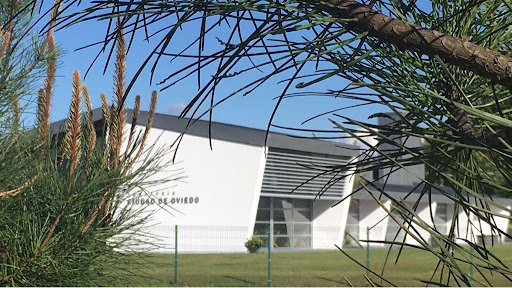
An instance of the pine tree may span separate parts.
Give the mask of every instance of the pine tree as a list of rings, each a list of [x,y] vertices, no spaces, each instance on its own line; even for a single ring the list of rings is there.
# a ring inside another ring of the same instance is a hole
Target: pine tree
[[[152,96],[148,120],[145,129],[135,129],[141,98],[137,97],[131,129],[125,136],[126,117],[120,117],[126,110],[120,100],[124,92],[124,41],[120,37],[117,52],[115,104],[111,108],[103,95],[103,127],[98,129],[93,120],[93,111],[87,87],[83,84],[78,70],[73,73],[73,88],[68,117],[62,127],[51,125],[50,120],[58,55],[52,29],[61,4],[58,0],[52,7],[49,28],[42,41],[28,42],[24,35],[30,35],[35,11],[28,9],[33,1],[3,1],[0,16],[2,24],[1,62],[2,66],[0,104],[1,135],[0,140],[0,286],[54,286],[115,285],[126,276],[125,268],[138,260],[136,248],[139,230],[149,216],[140,217],[141,208],[126,203],[132,194],[150,184],[146,180],[166,164],[160,160],[165,150],[146,143],[157,102],[156,91]],[[21,98],[28,102],[37,80],[45,78],[37,94],[37,115],[34,127],[25,128],[20,121],[28,113],[20,103]],[[121,145],[127,136],[130,140],[127,146]],[[151,184],[163,183],[168,180],[161,180]]]

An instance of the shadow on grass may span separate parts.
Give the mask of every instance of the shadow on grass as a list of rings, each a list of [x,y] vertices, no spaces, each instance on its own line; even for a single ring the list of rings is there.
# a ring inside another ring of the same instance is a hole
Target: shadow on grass
[[[223,275],[222,277],[235,280],[240,281],[246,284],[255,285],[256,283],[251,281],[236,277],[232,276]]]
[[[335,284],[339,284],[343,286],[346,286],[346,283],[344,282],[339,281],[335,280],[320,276],[318,276],[315,278],[327,281],[337,283]]]

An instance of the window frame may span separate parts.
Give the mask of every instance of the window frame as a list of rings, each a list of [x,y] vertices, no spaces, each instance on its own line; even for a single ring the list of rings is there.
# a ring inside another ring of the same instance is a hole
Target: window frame
[[[255,220],[255,229],[257,225],[265,224],[270,225],[271,232],[271,236],[274,240],[274,245],[277,240],[288,238],[287,247],[274,247],[272,248],[291,249],[311,248],[313,240],[313,201],[310,199],[288,198],[281,197],[261,196],[260,199],[265,198],[270,199],[270,207],[260,207],[259,202],[258,205],[256,219],[257,219],[260,211],[270,211],[270,221],[260,220],[261,221]],[[285,211],[289,211],[291,217],[290,221],[280,221],[274,220],[275,218],[276,211]],[[291,208],[275,207],[275,200],[282,199],[291,200]],[[305,211],[309,212],[307,217],[310,221],[296,221],[295,216],[296,212],[305,212]],[[307,233],[303,233],[297,234],[295,230],[295,224],[302,225],[308,225]],[[286,225],[286,234],[275,234],[276,225]],[[295,207],[296,200],[307,200],[309,203],[309,207]],[[253,229],[253,235],[260,238],[266,242],[267,234],[254,234],[257,230]],[[297,247],[295,246],[300,240],[307,245],[303,247]]]

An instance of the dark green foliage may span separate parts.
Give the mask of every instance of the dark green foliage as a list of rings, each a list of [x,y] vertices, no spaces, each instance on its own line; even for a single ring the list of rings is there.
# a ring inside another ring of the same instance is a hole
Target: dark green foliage
[[[152,96],[149,119],[145,130],[130,130],[129,135],[123,135],[126,119],[116,116],[125,112],[118,99],[111,108],[106,102],[104,125],[97,132],[91,118],[91,105],[86,86],[82,85],[77,70],[73,75],[73,88],[69,115],[64,126],[50,128],[50,110],[55,71],[55,47],[50,29],[44,42],[34,44],[38,49],[20,51],[25,43],[23,39],[14,37],[16,45],[4,45],[9,38],[6,33],[17,36],[32,32],[22,23],[29,23],[32,15],[24,10],[31,1],[11,0],[0,3],[0,20],[4,26],[1,46],[8,48],[0,56],[0,62],[13,69],[1,70],[0,82],[0,286],[113,286],[132,272],[124,271],[138,259],[140,229],[149,216],[141,216],[141,208],[133,207],[127,199],[134,193],[147,193],[146,188],[150,185],[161,184],[171,179],[165,179],[149,182],[148,178],[167,164],[161,161],[164,150],[146,142],[156,106],[156,92]],[[29,113],[20,106],[19,100],[32,98],[31,85],[46,70],[46,78],[37,98],[37,119],[33,129],[28,130],[19,125],[19,120]],[[14,54],[35,60],[34,65],[22,62]],[[127,146],[120,149],[126,136],[133,140]],[[124,69],[118,69],[117,78],[124,78]],[[140,100],[138,97],[135,112],[139,114]],[[118,81],[119,93],[123,93],[124,86]],[[125,63],[123,55],[118,57],[124,68]],[[12,13],[5,13],[5,6],[10,8]],[[39,66],[45,69],[38,71],[32,69]],[[84,112],[80,107],[83,103],[86,108]]]
[[[143,188],[142,180],[156,171],[160,164],[152,160],[145,163],[136,170],[125,175],[121,174],[119,169],[111,170],[102,163],[98,148],[81,175],[73,178],[70,186],[66,165],[56,165],[58,149],[50,149],[46,155],[38,156],[33,151],[39,151],[37,146],[28,143],[34,143],[35,138],[26,137],[30,139],[25,147],[21,142],[19,146],[32,151],[28,153],[19,154],[13,151],[9,158],[17,161],[0,161],[3,165],[1,171],[13,171],[19,180],[5,177],[10,184],[0,180],[0,187],[14,187],[39,174],[31,184],[20,191],[17,195],[0,198],[0,274],[4,276],[17,274],[12,278],[0,283],[11,286],[68,286],[113,285],[122,271],[113,268],[122,269],[126,258],[137,253],[128,249],[127,242],[135,235],[145,219],[135,217],[139,211],[135,208],[126,206],[116,214],[112,221],[105,225],[106,216],[101,213],[86,232],[81,232],[103,197],[107,186],[112,200],[111,205],[126,203],[125,199],[133,192]],[[17,162],[14,170],[3,168],[11,163],[5,162]],[[50,238],[46,240],[52,229],[55,229]],[[16,272],[26,264],[24,271]],[[62,215],[57,225],[57,218]]]

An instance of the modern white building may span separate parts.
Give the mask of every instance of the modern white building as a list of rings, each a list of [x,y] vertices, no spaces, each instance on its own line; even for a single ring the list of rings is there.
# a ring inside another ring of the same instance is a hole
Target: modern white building
[[[390,168],[377,169],[364,175],[369,181],[374,181],[372,186],[363,187],[356,185],[351,201],[348,219],[347,232],[359,239],[366,239],[366,229],[370,226],[369,239],[375,241],[383,240],[407,243],[417,245],[421,240],[434,245],[439,245],[426,230],[422,229],[418,223],[412,223],[410,229],[413,233],[404,238],[406,232],[399,227],[404,221],[396,207],[390,199],[403,200],[404,205],[414,209],[417,216],[414,220],[431,226],[435,225],[439,234],[448,235],[453,220],[456,214],[458,218],[454,233],[456,242],[460,244],[468,243],[464,240],[481,243],[484,239],[487,244],[511,242],[504,234],[492,229],[490,225],[484,221],[478,221],[476,215],[469,213],[459,206],[454,205],[454,191],[448,187],[440,186],[432,187],[429,193],[425,191],[420,179],[425,179],[425,169],[424,165],[407,166],[407,172],[404,168],[390,173]],[[502,207],[489,205],[488,209],[496,215],[492,220],[500,230],[512,236],[512,221],[509,219],[511,215],[512,199],[492,195],[493,201]],[[396,142],[408,148],[415,148],[423,145],[421,139],[414,137],[390,137]],[[395,114],[388,114],[387,117],[378,117],[378,126],[389,125]],[[393,151],[397,147],[387,143],[382,143],[379,148],[383,151]],[[385,209],[392,212],[393,216],[401,223],[399,224],[391,218]],[[465,197],[475,206],[475,199],[470,196]],[[380,204],[370,195],[372,194],[379,199]],[[377,243],[372,243],[372,245],[384,245]],[[482,207],[482,201],[477,206]]]
[[[199,121],[188,128],[177,150],[174,168],[180,170],[184,177],[183,182],[171,182],[168,189],[158,192],[154,203],[165,203],[173,209],[166,209],[151,203],[148,208],[156,210],[151,231],[161,236],[173,236],[174,224],[179,226],[180,250],[194,252],[214,252],[245,251],[244,242],[254,234],[266,239],[269,225],[274,248],[333,249],[333,243],[342,243],[350,202],[346,201],[331,208],[337,202],[352,192],[353,178],[348,177],[330,186],[320,198],[316,194],[334,175],[321,176],[304,184],[309,179],[332,165],[341,165],[354,160],[358,153],[358,146],[299,138],[277,133],[269,133],[266,146],[265,141],[266,131],[215,122],[211,124],[211,149],[209,141],[209,121]],[[175,116],[156,114],[149,139],[169,148],[184,131],[189,119],[180,119]],[[149,199],[142,196],[134,201],[147,205]],[[141,113],[139,120],[144,125],[148,113]],[[172,172],[161,172],[158,177],[172,177]],[[172,239],[168,244],[174,245]],[[171,152],[168,157],[175,156]]]
[[[153,240],[161,245],[159,251],[170,252],[174,249],[174,225],[178,225],[179,251],[192,253],[245,252],[244,242],[254,234],[267,240],[266,231],[270,227],[273,249],[335,249],[335,245],[357,245],[354,239],[366,239],[366,227],[373,227],[370,231],[370,240],[390,239],[396,235],[399,226],[387,216],[386,212],[368,193],[362,192],[350,196],[354,188],[354,178],[331,174],[317,175],[334,165],[343,165],[358,158],[359,146],[296,137],[270,132],[265,144],[266,131],[262,130],[220,123],[199,120],[187,129],[188,120],[164,114],[156,114],[148,141],[162,147],[169,147],[186,131],[175,154],[169,152],[167,161],[176,155],[175,164],[169,169],[158,173],[155,177],[175,177],[177,169],[181,172],[184,179],[153,188],[158,192],[148,194],[140,193],[131,200],[136,205],[146,206],[147,211],[153,213],[152,221],[145,228]],[[430,204],[425,197],[417,210],[421,218],[429,219],[431,206],[437,226],[449,224],[454,205],[444,196],[433,194]],[[418,184],[409,176],[393,172],[385,189],[393,197],[402,198]],[[138,119],[141,127],[145,125],[149,113],[142,111]],[[94,121],[102,121],[101,110],[97,109],[92,112]],[[506,232],[510,222],[506,219],[500,224]],[[389,209],[391,202],[383,197],[382,204]],[[504,198],[502,203],[510,209],[511,201]],[[419,193],[406,199],[412,203]],[[417,167],[416,172],[424,174],[423,167]],[[374,171],[372,177],[376,177],[384,171]],[[323,189],[324,193],[318,197],[318,192]],[[333,183],[333,176],[340,180]]]

